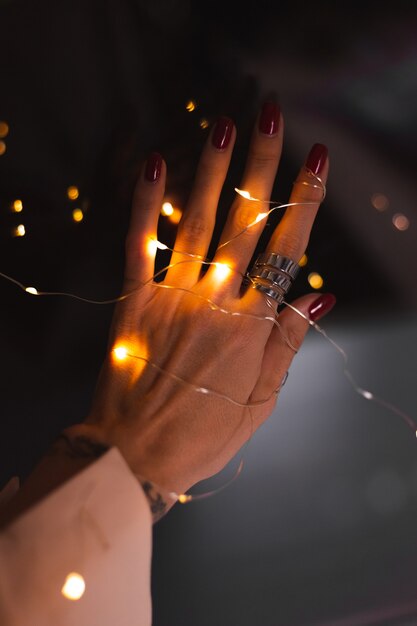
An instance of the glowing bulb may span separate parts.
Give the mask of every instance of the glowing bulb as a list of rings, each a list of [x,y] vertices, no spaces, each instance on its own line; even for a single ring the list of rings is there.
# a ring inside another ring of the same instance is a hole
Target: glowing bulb
[[[263,220],[264,219],[268,216],[268,212],[263,212],[265,213],[259,213],[254,222],[255,223],[257,223]]]
[[[77,208],[72,211],[72,217],[75,222],[80,222],[83,220],[84,216],[84,215],[81,209]]]
[[[174,213],[174,209],[173,205],[169,202],[164,202],[162,206],[161,213],[162,215],[166,216],[170,216]]]
[[[25,232],[25,227],[23,224],[19,224],[14,230],[13,232],[14,236],[18,237],[22,237],[25,235],[26,231]]]
[[[178,497],[178,503],[179,501],[182,505],[183,504],[191,500],[192,498],[192,496],[184,494],[180,494]]]
[[[9,127],[7,123],[3,121],[0,121],[0,138],[4,138],[8,135],[9,129]]]
[[[237,189],[239,188],[234,188],[235,191],[243,197],[247,199],[251,199],[251,196],[249,192],[245,190]]]
[[[6,143],[4,141],[0,141],[0,156],[3,155],[6,151]]]
[[[373,399],[374,396],[373,395],[371,392],[365,390],[365,391],[362,392],[363,397],[369,400]]]
[[[174,208],[172,215],[168,216],[168,218],[172,223],[176,225],[177,224],[180,222],[182,216],[182,212],[180,209]]]
[[[319,289],[323,286],[324,282],[322,277],[317,273],[313,272],[308,275],[308,281],[311,287],[315,289]]]
[[[117,346],[113,351],[115,356],[117,360],[121,361],[125,359],[126,359],[127,355],[128,355],[127,350],[126,348],[122,346]]]
[[[163,250],[167,250],[169,248],[164,244],[155,239],[151,238],[148,242],[148,253],[152,256],[156,255],[157,249]]]
[[[410,221],[409,220],[404,214],[398,213],[393,216],[392,220],[394,227],[401,231],[404,231],[408,229],[410,225]]]
[[[196,106],[196,102],[192,100],[190,100],[186,103],[185,107],[188,112],[191,112],[195,110],[197,105]]]
[[[202,118],[199,123],[201,128],[204,129],[206,129],[209,125],[208,119]]]
[[[214,263],[214,274],[215,278],[219,281],[223,281],[230,274],[231,270],[231,269],[227,264],[221,263]]]
[[[308,258],[306,254],[304,254],[298,263],[299,266],[302,267],[306,265],[308,261]]]
[[[23,204],[21,200],[20,199],[16,199],[12,204],[12,211],[18,213],[22,211],[23,209]]]
[[[75,186],[69,186],[67,190],[67,195],[70,200],[76,200],[79,196],[79,189]]]
[[[28,287],[24,289],[26,292],[34,295],[38,295],[38,292],[36,288],[32,287]]]
[[[83,595],[85,591],[85,582],[83,576],[75,572],[73,572],[67,575],[65,582],[61,590],[62,595],[66,598],[75,601],[80,599]]]

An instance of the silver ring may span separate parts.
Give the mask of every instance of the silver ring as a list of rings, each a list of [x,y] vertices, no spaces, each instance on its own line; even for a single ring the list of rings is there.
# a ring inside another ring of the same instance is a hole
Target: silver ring
[[[299,271],[299,265],[289,258],[275,253],[261,253],[258,257],[253,267],[249,272],[248,277],[253,287],[260,291],[280,304],[283,301]]]

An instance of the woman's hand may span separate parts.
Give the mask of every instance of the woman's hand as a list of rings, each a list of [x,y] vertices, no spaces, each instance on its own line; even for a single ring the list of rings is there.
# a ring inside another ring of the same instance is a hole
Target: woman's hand
[[[269,205],[237,196],[231,208],[214,261],[202,276],[202,262],[189,254],[205,257],[211,241],[219,198],[231,158],[236,133],[231,119],[221,117],[212,131],[202,154],[193,188],[179,227],[170,265],[163,282],[153,283],[158,218],[164,197],[166,166],[159,154],[151,155],[141,174],[134,194],[131,222],[126,242],[126,261],[124,294],[131,294],[117,305],[110,337],[110,349],[101,373],[91,411],[85,423],[68,429],[70,433],[79,433],[119,448],[133,471],[165,489],[179,493],[222,469],[272,412],[276,401],[276,393],[294,356],[292,345],[299,349],[309,322],[287,307],[279,315],[280,330],[273,322],[258,318],[275,317],[275,308],[268,305],[265,295],[251,287],[242,292],[242,281],[266,220],[251,225],[260,213],[268,211]],[[326,181],[328,169],[327,149],[316,143],[300,172],[289,201],[298,205],[287,209],[266,248],[298,261],[304,253],[323,193],[317,180]],[[269,200],[280,158],[283,135],[283,120],[275,103],[265,103],[254,130],[241,187],[255,197]],[[334,305],[334,297],[310,294],[292,303],[308,317],[317,319]]]

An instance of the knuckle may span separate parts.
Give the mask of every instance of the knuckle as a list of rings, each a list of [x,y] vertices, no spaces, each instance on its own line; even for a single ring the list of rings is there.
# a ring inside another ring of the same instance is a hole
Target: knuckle
[[[194,214],[188,214],[190,215],[185,215],[180,227],[181,235],[186,241],[193,241],[208,234],[210,229],[208,222],[202,215]]]

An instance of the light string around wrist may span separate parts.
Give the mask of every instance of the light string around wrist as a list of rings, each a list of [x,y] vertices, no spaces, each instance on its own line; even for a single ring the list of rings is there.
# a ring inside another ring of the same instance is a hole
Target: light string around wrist
[[[151,246],[155,254],[157,249],[185,255],[188,259],[169,264],[135,289],[115,298],[100,300],[85,298],[73,293],[57,291],[39,291],[34,287],[30,287],[0,271],[0,277],[16,285],[24,291],[34,296],[57,296],[66,297],[90,304],[99,305],[114,304],[125,300],[149,285],[155,288],[173,289],[187,293],[206,302],[211,310],[232,316],[241,316],[269,322],[277,326],[284,341],[293,351],[297,352],[277,320],[276,304],[265,295],[266,304],[273,310],[274,316],[265,316],[227,309],[219,305],[212,300],[190,289],[154,282],[156,278],[169,269],[183,263],[198,263],[209,266],[226,266],[228,270],[237,271],[228,265],[207,260],[200,255],[179,251],[151,238]],[[331,344],[336,351],[342,356],[344,363],[343,373],[351,385],[354,391],[367,400],[375,403],[400,417],[413,431],[417,435],[417,425],[412,418],[398,407],[358,385],[348,367],[348,357],[344,349],[335,341],[315,322],[310,319],[293,305],[284,300],[282,304],[290,308],[304,319]],[[262,406],[270,402],[273,396],[277,396],[287,380],[287,372],[278,389],[274,390],[267,399],[249,403],[243,403],[227,395],[206,387],[197,385],[161,367],[150,359],[131,353],[125,349],[123,358],[127,357],[143,361],[163,374],[168,376],[178,383],[205,395],[211,395],[237,406],[248,409],[251,416],[252,432],[244,447],[245,451],[253,434],[253,419],[251,408]],[[247,191],[235,188],[235,191],[247,200],[275,206],[265,212],[259,213],[257,217],[238,233],[228,240],[218,246],[218,250],[226,246],[249,229],[265,219],[276,210],[295,206],[316,205],[317,201],[292,202],[283,204],[264,200],[254,197]],[[222,487],[200,494],[177,494],[170,491],[170,496],[183,503],[208,497],[221,491],[237,479],[243,468],[243,455],[236,472]],[[319,184],[299,180],[295,183],[322,190],[322,202],[326,195],[326,188],[322,180],[308,169],[307,174],[313,177]],[[253,280],[248,276],[238,272],[244,279]]]

